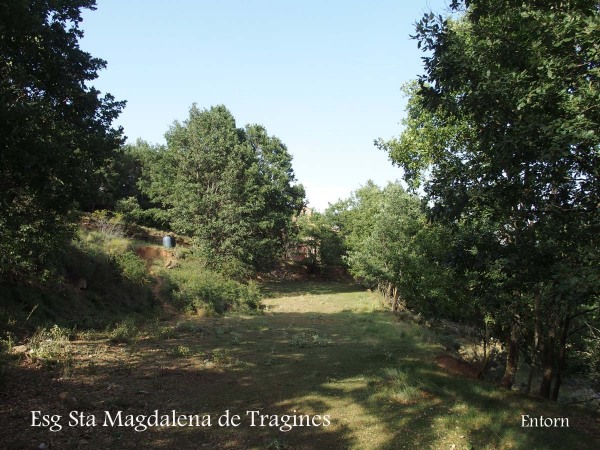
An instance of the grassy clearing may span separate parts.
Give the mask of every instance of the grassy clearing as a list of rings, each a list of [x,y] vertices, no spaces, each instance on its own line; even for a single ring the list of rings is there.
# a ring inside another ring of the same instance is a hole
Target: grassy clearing
[[[70,349],[69,374],[52,365],[34,366],[25,360],[8,366],[4,396],[12,401],[0,406],[0,423],[5,425],[0,441],[12,448],[30,447],[52,441],[55,448],[109,448],[362,449],[417,448],[471,449],[525,448],[530,449],[597,448],[598,442],[576,427],[598,424],[596,417],[580,417],[576,410],[570,410],[445,372],[435,361],[444,352],[435,335],[425,328],[399,320],[379,306],[379,297],[347,284],[314,282],[269,284],[264,314],[176,318],[170,321],[145,324],[125,323],[104,332],[77,335],[57,333],[57,339]],[[62,415],[73,408],[101,418],[106,410],[130,414],[169,413],[173,408],[180,414],[209,414],[215,418],[228,411],[241,415],[240,427],[185,427],[153,428],[138,434],[130,428],[66,428],[56,433],[29,426],[29,411],[34,408]],[[521,415],[571,418],[570,429],[521,429]],[[298,426],[286,432],[280,430],[284,415],[331,416],[331,426]],[[263,426],[250,426],[249,409],[270,416]],[[75,400],[66,406],[60,396],[65,392]]]

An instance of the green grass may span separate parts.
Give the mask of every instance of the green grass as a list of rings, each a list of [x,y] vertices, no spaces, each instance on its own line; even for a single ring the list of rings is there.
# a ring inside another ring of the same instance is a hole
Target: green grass
[[[128,318],[141,317],[147,318],[155,314],[157,305],[151,291],[151,279],[144,262],[133,253],[130,241],[121,237],[114,237],[95,231],[80,230],[76,238],[66,246],[64,254],[56,254],[56,272],[51,280],[41,282],[37,280],[19,281],[0,280],[2,299],[0,306],[0,333],[11,332],[21,337],[32,334],[36,329],[50,328],[54,325],[81,330],[102,328]]]
[[[277,283],[262,287],[269,292],[264,314],[177,318],[169,322],[130,327],[136,334],[135,342],[110,343],[111,330],[86,342],[74,342],[72,375],[61,383],[61,388],[85,399],[86,411],[99,415],[108,408],[121,409],[128,414],[148,414],[154,410],[219,415],[227,410],[242,417],[241,427],[165,428],[139,433],[126,429],[94,428],[89,435],[95,446],[104,448],[359,449],[431,448],[436,449],[574,449],[597,448],[598,442],[574,425],[597,420],[573,410],[561,409],[558,405],[504,390],[487,383],[451,375],[438,366],[434,359],[445,351],[433,332],[411,322],[403,322],[381,307],[378,296],[346,283]],[[266,415],[330,415],[330,427],[297,427],[284,433],[276,426],[250,427],[246,410],[259,410]],[[13,411],[9,417],[0,415],[0,421],[11,429],[12,446],[47,441],[49,432],[29,427],[20,417],[28,412]],[[16,405],[27,405],[34,401],[38,408],[53,411],[53,397],[41,395],[27,402],[21,387],[34,375],[22,369],[15,378],[13,394]],[[570,429],[522,429],[520,415],[572,418]],[[56,448],[76,448],[80,439],[77,427],[52,435]],[[52,385],[52,375],[45,383]]]
[[[169,288],[163,293],[170,297],[176,305],[190,313],[205,316],[213,316],[221,314],[227,311],[238,310],[253,310],[259,306],[260,294],[254,283],[245,284],[229,278],[206,267],[202,259],[190,255],[178,260],[176,267],[170,270],[163,270],[161,274]]]

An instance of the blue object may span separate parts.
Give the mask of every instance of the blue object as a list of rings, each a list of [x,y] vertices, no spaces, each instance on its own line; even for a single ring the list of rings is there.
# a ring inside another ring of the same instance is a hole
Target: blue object
[[[163,246],[166,248],[174,248],[176,245],[175,238],[172,236],[164,236],[163,239]]]

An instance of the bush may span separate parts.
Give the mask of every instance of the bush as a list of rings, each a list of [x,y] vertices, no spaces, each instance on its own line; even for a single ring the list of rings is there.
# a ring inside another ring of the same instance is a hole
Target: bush
[[[144,262],[132,252],[130,242],[122,238],[112,238],[98,231],[81,231],[75,240],[64,247],[64,252],[57,260],[57,273],[52,279],[42,283],[23,283],[7,281],[0,282],[3,303],[0,307],[0,336],[3,330],[19,333],[31,331],[37,327],[47,327],[57,324],[64,327],[92,328],[103,327],[108,323],[114,323],[116,318],[136,314],[148,315],[153,314],[156,304],[152,297],[150,281]]]
[[[90,216],[90,224],[100,233],[111,238],[118,237],[122,237],[124,234],[124,221],[123,214],[119,213],[115,213],[105,210],[96,210]]]
[[[150,281],[144,261],[133,252],[131,240],[101,231],[81,232],[65,259],[65,266],[71,279],[83,278],[93,280],[99,287],[120,282],[134,286],[149,286]]]
[[[180,267],[166,273],[171,290],[171,295],[175,303],[190,313],[206,315],[220,314],[226,311],[238,309],[255,309],[259,307],[261,297],[258,289],[253,282],[246,284],[229,278],[222,274],[206,268],[204,263],[199,258],[189,257],[180,261]]]
[[[139,337],[140,333],[139,329],[135,321],[131,318],[128,318],[115,325],[115,326],[109,333],[111,342],[116,343],[130,343],[135,340]]]
[[[123,277],[128,281],[139,286],[144,286],[148,285],[150,281],[148,277],[148,273],[144,261],[131,251],[127,251],[127,252],[115,255],[114,258],[118,266]]]
[[[73,370],[73,349],[70,343],[73,334],[73,330],[56,325],[48,328],[38,328],[28,340],[29,351],[27,354],[31,360],[42,364],[47,367],[55,368],[60,370],[63,377],[70,376]]]
[[[582,344],[582,349],[577,352],[578,358],[584,366],[584,371],[592,382],[598,387],[600,387],[600,329],[595,327],[591,324],[588,323],[588,333],[584,338]]]
[[[5,331],[0,339],[0,387],[2,387],[4,383],[5,379],[5,368],[10,357],[10,353],[15,343],[15,336],[11,332]]]
[[[130,225],[134,224],[141,225],[163,229],[169,229],[169,220],[167,211],[160,208],[152,207],[142,208],[135,197],[128,197],[117,201],[116,208],[117,214],[121,214],[122,218],[126,225]]]

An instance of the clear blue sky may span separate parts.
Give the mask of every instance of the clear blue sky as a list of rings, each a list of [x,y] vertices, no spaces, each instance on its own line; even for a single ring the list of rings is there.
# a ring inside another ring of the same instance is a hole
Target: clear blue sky
[[[153,143],[164,143],[164,134],[175,120],[184,121],[193,102],[203,109],[222,103],[231,111],[240,127],[248,123],[258,123],[285,142],[294,158],[294,167],[298,181],[305,186],[310,206],[321,209],[340,198],[344,198],[370,178],[381,186],[400,177],[399,169],[392,166],[385,153],[374,147],[373,140],[379,137],[388,138],[400,133],[405,102],[399,87],[422,72],[422,55],[409,35],[414,33],[414,24],[426,11],[445,12],[447,0],[298,1],[278,0],[176,0],[98,0],[97,10],[84,12],[82,49],[108,61],[108,66],[92,84],[100,90],[128,103],[117,124],[123,126],[130,143],[140,138]]]

